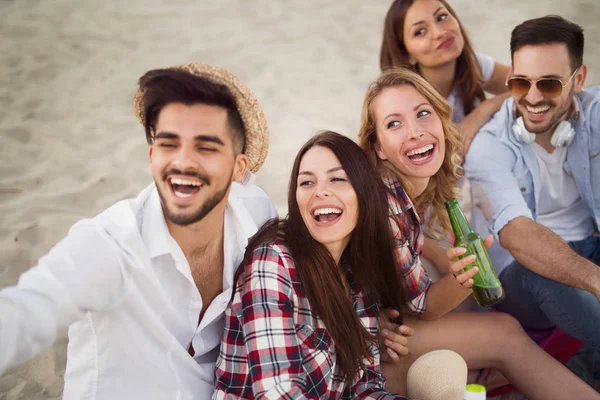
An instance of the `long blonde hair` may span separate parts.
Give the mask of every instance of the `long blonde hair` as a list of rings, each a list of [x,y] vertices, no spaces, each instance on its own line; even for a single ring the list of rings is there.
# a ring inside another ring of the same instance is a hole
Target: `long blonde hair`
[[[452,108],[446,100],[421,76],[407,68],[397,67],[384,71],[377,80],[370,85],[365,96],[362,112],[361,124],[359,134],[359,144],[366,153],[370,161],[377,169],[382,177],[397,177],[406,191],[413,201],[419,213],[429,210],[427,226],[434,235],[441,233],[439,228],[449,233],[451,229],[445,208],[445,201],[457,196],[457,182],[462,173],[462,143],[457,127],[451,120]],[[415,197],[412,193],[413,187],[403,174],[388,160],[383,160],[377,156],[376,147],[378,140],[377,136],[375,116],[372,104],[385,88],[409,84],[425,97],[441,120],[445,141],[445,151],[444,158],[441,168],[431,177],[425,190],[419,195]]]

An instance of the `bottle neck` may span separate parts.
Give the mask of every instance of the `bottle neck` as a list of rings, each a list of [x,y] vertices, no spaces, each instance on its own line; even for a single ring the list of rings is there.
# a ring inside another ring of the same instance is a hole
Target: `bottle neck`
[[[447,208],[448,213],[453,232],[457,239],[473,232],[473,230],[467,220],[458,204],[450,204]]]

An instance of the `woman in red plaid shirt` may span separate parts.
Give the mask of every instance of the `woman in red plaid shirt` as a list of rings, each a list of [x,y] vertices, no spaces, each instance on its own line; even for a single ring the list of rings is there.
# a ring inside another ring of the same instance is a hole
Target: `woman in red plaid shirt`
[[[383,308],[402,309],[404,302],[403,293],[393,256],[395,242],[390,230],[386,189],[360,148],[350,139],[332,132],[324,132],[309,140],[300,151],[293,166],[288,198],[289,217],[285,220],[268,222],[248,245],[245,257],[236,275],[235,293],[226,315],[225,335],[216,369],[216,392],[212,398],[279,399],[405,399],[400,396],[386,392],[379,365],[378,318]]]
[[[445,264],[450,273],[433,283],[424,272],[419,259],[423,243],[417,211],[428,211],[428,228],[433,231],[439,227],[438,234],[452,234],[444,205],[445,200],[455,197],[456,183],[462,171],[461,143],[456,126],[451,122],[452,108],[432,86],[419,75],[406,69],[387,70],[369,88],[365,97],[359,140],[361,146],[388,186],[393,191],[402,211],[397,215],[407,246],[395,250],[398,269],[404,276],[404,292],[408,307],[404,309],[413,315],[404,317],[405,326],[386,325],[381,334],[386,336],[383,348],[388,356],[381,368],[388,381],[388,390],[404,391],[407,370],[414,357],[436,349],[450,349],[462,355],[470,369],[497,368],[515,386],[531,399],[597,399],[598,394],[534,343],[525,333],[515,319],[504,313],[448,313],[471,294],[472,278],[477,271],[476,267],[460,275],[461,270],[475,260],[468,257],[453,263],[447,261],[465,253],[463,248],[448,249]],[[492,237],[485,239],[489,248]],[[393,311],[387,311],[390,316],[398,315]],[[409,353],[413,357],[401,357]]]

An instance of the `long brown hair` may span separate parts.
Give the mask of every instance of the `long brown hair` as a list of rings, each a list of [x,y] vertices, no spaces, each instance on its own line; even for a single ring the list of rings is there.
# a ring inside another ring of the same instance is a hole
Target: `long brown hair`
[[[296,198],[297,181],[301,160],[308,150],[316,146],[322,146],[332,151],[341,163],[356,193],[358,201],[358,220],[350,240],[342,255],[340,263],[350,270],[355,281],[366,295],[369,305],[384,308],[391,307],[401,312],[404,305],[404,300],[400,277],[395,266],[393,253],[394,245],[390,227],[387,191],[378,175],[359,146],[350,139],[334,132],[324,131],[310,139],[301,149],[295,159],[291,175],[288,194],[288,217],[284,220],[274,220],[264,226],[251,240],[247,248],[244,266],[255,249],[274,239],[283,239],[293,259],[307,297],[313,311],[323,322],[335,345],[336,356],[342,372],[349,381],[362,366],[365,358],[373,359],[369,345],[376,345],[376,339],[365,328],[360,321],[347,291],[341,279],[343,270],[336,264],[328,249],[311,236],[302,218]]]
[[[464,41],[464,47],[462,53],[457,59],[453,86],[459,88],[462,103],[466,115],[473,110],[477,99],[482,101],[486,98],[482,87],[484,82],[482,72],[469,38],[459,18],[447,1],[443,0],[438,0],[458,22]],[[404,24],[407,11],[413,5],[416,0],[394,0],[391,5],[385,18],[382,43],[380,55],[380,67],[382,72],[390,68],[409,65],[409,55],[404,43]],[[419,72],[418,65],[410,66],[414,71]]]
[[[436,234],[439,225],[446,233],[451,231],[445,208],[444,202],[456,196],[458,179],[462,174],[462,143],[456,125],[451,121],[452,108],[444,98],[422,77],[416,73],[406,68],[395,68],[384,71],[377,80],[371,84],[365,96],[359,133],[359,144],[366,154],[370,161],[378,170],[383,177],[394,176],[398,178],[420,212],[430,208],[429,218],[426,223],[432,233]],[[375,115],[372,104],[385,88],[393,87],[402,85],[411,85],[422,95],[427,99],[440,119],[442,124],[445,142],[445,149],[444,160],[441,167],[435,175],[431,177],[424,192],[418,196],[413,196],[411,184],[391,162],[379,158],[376,153],[377,136]]]

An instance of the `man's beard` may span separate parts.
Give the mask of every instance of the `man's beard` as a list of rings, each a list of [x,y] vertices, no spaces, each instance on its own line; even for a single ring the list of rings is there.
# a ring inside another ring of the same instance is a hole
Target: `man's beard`
[[[172,213],[169,208],[162,193],[159,185],[156,185],[159,196],[161,200],[163,211],[166,219],[175,225],[184,226],[193,224],[201,220],[214,209],[215,206],[220,203],[227,194],[232,182],[233,174],[233,168],[232,171],[225,187],[215,193],[204,202],[197,211],[190,214],[184,214]],[[208,185],[209,181],[207,178],[203,177],[203,181]],[[183,174],[185,175],[196,176],[196,174]],[[169,174],[165,174],[164,182],[166,178]],[[199,189],[203,190],[204,188]]]
[[[567,116],[572,105],[574,92],[574,86],[571,86],[567,99],[562,108],[557,109],[547,124],[543,126],[534,125],[530,127],[527,122],[527,119],[523,118],[525,128],[530,132],[534,134],[543,134],[549,132],[553,133],[560,122]],[[525,105],[536,106],[534,107],[548,105],[552,108],[549,111],[555,106],[554,102],[549,100],[540,102],[535,105],[532,105],[523,99],[518,103],[525,107]]]

